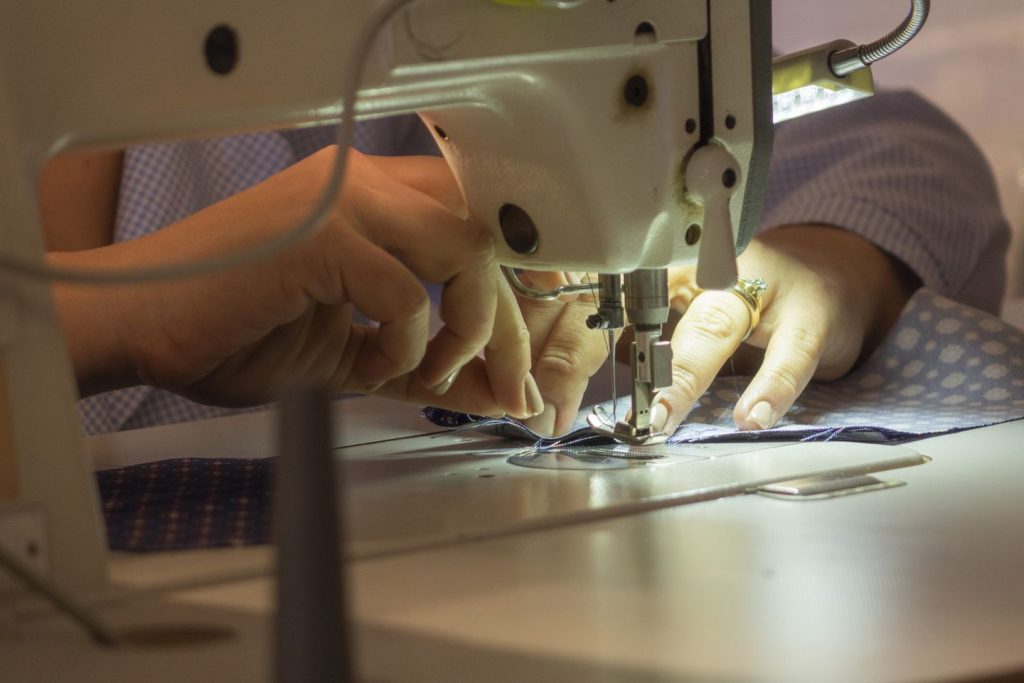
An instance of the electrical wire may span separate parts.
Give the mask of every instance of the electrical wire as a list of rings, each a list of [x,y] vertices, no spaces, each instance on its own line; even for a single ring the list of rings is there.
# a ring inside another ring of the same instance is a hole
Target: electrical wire
[[[912,0],[911,12],[897,28],[874,42],[835,52],[829,59],[830,68],[836,76],[842,77],[868,66],[896,52],[916,36],[926,21],[930,7],[930,0]]]
[[[351,142],[355,121],[355,104],[362,75],[373,44],[384,25],[402,8],[413,0],[385,0],[375,5],[363,32],[357,37],[350,60],[346,62],[342,90],[343,111],[338,126],[337,142],[339,149],[325,190],[309,215],[294,228],[271,239],[224,254],[196,260],[142,268],[125,268],[121,269],[60,267],[37,262],[9,252],[0,252],[0,270],[33,280],[95,285],[133,284],[191,278],[215,273],[265,260],[299,243],[318,230],[337,200],[346,167],[347,156],[344,152]]]

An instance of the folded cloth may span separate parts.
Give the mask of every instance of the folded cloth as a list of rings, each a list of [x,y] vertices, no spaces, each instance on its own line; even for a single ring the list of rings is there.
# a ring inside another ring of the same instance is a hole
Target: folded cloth
[[[811,383],[773,430],[740,432],[733,424],[733,408],[750,378],[719,377],[698,401],[689,416],[670,438],[669,443],[771,439],[900,441],[979,427],[1024,417],[1024,333],[986,313],[921,289],[912,297],[880,347],[861,367],[838,381]],[[491,429],[500,428],[504,434],[538,440],[539,446],[596,441],[603,439],[589,432],[584,419],[591,411],[583,410],[572,432],[557,439],[543,440],[516,420],[478,420],[431,409],[424,414],[437,424]],[[629,396],[620,398],[617,413],[622,416],[629,407]],[[611,401],[603,405],[610,414]]]

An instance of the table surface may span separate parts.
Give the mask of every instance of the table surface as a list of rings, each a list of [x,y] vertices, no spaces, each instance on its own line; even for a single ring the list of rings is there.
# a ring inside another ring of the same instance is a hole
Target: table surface
[[[825,500],[797,501],[742,494],[751,487],[727,485],[880,462],[900,454],[890,447],[824,444],[772,447],[758,452],[731,446],[639,472],[531,470],[508,465],[494,442],[463,435],[425,435],[416,410],[372,399],[356,399],[337,404],[339,457],[349,467],[374,467],[346,493],[354,539],[350,566],[359,665],[365,680],[412,681],[675,681],[907,681],[982,680],[1024,670],[1024,503],[1023,421],[913,442],[906,447],[932,458],[930,463],[878,474],[906,486]],[[272,599],[270,547],[111,556],[112,593],[101,600],[103,614],[119,627],[169,623],[214,624],[233,629],[233,637],[213,644],[107,651],[95,647],[65,621],[29,605],[0,641],[0,665],[7,680],[210,680],[269,681]],[[273,429],[267,413],[99,437],[90,443],[101,467],[168,457],[257,457],[271,454]],[[395,515],[380,514],[389,500]]]

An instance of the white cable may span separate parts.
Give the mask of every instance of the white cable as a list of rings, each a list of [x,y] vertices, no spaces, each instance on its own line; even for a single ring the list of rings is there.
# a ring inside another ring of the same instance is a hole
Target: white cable
[[[342,93],[342,113],[338,128],[337,142],[339,149],[325,190],[309,215],[294,228],[285,233],[251,246],[245,247],[229,253],[187,262],[172,263],[153,267],[117,269],[58,267],[36,262],[8,252],[0,252],[0,269],[29,279],[95,285],[129,284],[182,279],[206,275],[253,263],[273,256],[304,240],[318,229],[337,199],[346,166],[346,150],[351,141],[355,122],[355,103],[364,67],[374,41],[381,30],[394,14],[412,0],[381,0],[371,14],[363,32],[359,35],[352,51],[352,57],[346,64]]]

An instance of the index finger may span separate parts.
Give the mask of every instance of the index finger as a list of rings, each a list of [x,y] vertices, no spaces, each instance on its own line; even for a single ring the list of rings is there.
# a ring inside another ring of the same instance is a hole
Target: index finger
[[[742,301],[730,291],[707,290],[695,297],[677,326],[672,338],[672,385],[657,394],[651,413],[651,424],[654,431],[672,433],[689,412],[693,405],[710,385],[720,369],[742,342],[750,323],[750,314]]]
[[[585,321],[594,311],[594,304],[578,300],[562,304],[548,334],[535,354],[533,371],[544,402],[544,412],[526,423],[537,432],[546,435],[562,434],[570,429],[575,418],[590,379],[600,368],[608,357],[607,335],[605,331],[588,328]],[[533,312],[543,316],[539,306],[533,306]],[[528,315],[528,325],[532,316]]]
[[[374,180],[364,188],[357,214],[360,232],[397,258],[415,274],[429,281],[445,283],[440,312],[444,326],[430,343],[419,369],[423,382],[442,391],[450,385],[451,377],[484,347],[491,335],[497,306],[497,272],[492,239],[486,231],[454,214],[437,200],[380,172],[379,168],[368,169],[366,178]],[[370,168],[365,162],[360,168]]]

